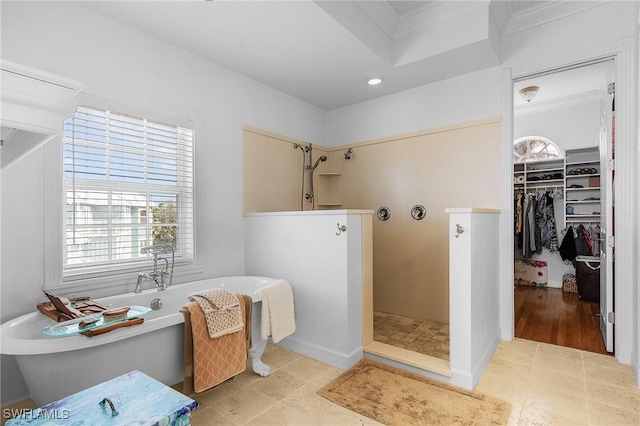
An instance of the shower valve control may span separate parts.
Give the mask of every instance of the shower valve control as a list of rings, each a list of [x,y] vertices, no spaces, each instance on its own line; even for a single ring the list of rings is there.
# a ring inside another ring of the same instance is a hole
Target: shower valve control
[[[459,224],[456,224],[456,233],[455,238],[458,238],[464,231],[463,227]]]

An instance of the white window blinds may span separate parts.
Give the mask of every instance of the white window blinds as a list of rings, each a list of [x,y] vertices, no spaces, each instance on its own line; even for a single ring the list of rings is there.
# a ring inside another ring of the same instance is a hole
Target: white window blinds
[[[64,261],[64,272],[90,267],[94,268],[125,264],[141,259],[140,248],[153,244],[173,245],[177,258],[193,259],[193,130],[113,112],[79,105],[74,114],[65,120],[63,133],[64,189],[66,196],[66,237]]]

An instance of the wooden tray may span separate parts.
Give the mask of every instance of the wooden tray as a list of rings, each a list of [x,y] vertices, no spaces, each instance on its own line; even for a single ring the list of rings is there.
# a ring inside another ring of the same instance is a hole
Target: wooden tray
[[[63,322],[74,318],[67,314],[59,311],[49,302],[37,303],[37,308],[40,312],[58,322]],[[79,301],[75,303],[74,308],[79,311],[84,315],[89,315],[99,313],[107,309],[107,307],[91,300],[85,300],[83,301]]]
[[[107,325],[103,327],[79,333],[89,337],[106,333],[115,329],[123,327],[127,327],[144,323],[144,318],[135,318],[120,322],[117,322],[113,324]]]
[[[98,320],[83,327],[79,326],[88,316],[76,318],[67,321],[55,323],[47,326],[42,329],[43,334],[55,337],[64,337],[79,334],[90,336],[104,333],[120,327],[125,327],[142,323],[142,321],[133,321],[145,315],[151,311],[150,308],[139,306],[130,306],[125,317],[109,321],[104,318],[102,314],[94,314],[93,317]]]

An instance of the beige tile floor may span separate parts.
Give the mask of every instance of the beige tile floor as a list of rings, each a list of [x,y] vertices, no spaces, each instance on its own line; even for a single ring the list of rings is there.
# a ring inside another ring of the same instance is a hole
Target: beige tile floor
[[[611,356],[592,353],[565,347],[519,339],[510,342],[502,341],[477,386],[477,390],[500,398],[512,404],[513,408],[510,424],[517,425],[640,425],[640,389],[636,388],[634,375],[630,366],[620,364]]]
[[[613,357],[585,352],[579,350],[524,340],[502,341],[478,384],[477,390],[507,401],[514,406],[509,425],[640,425],[640,390],[635,386],[634,375],[630,367],[618,363]],[[378,425],[379,423],[334,404],[316,394],[317,390],[341,373],[339,369],[270,344],[262,359],[272,367],[272,376],[263,379],[249,370],[210,390],[193,396],[201,405],[193,414],[193,425],[265,425],[312,426],[337,425]]]
[[[343,370],[337,368],[270,344],[261,359],[271,367],[271,376],[263,378],[253,373],[250,367],[238,376],[205,392],[191,396],[198,401],[200,407],[193,412],[192,425],[196,426],[273,425],[337,426],[342,425],[381,425],[379,423],[332,403],[316,394],[317,390],[341,374]],[[176,389],[180,390],[182,386],[176,385]]]
[[[429,320],[420,320],[409,317],[376,311],[374,313],[374,340],[383,343],[415,352],[431,356],[448,361],[450,348],[449,329],[449,325]]]
[[[509,425],[640,425],[640,390],[635,387],[633,370],[628,366],[620,364],[612,357],[546,344],[517,339],[501,343],[479,383],[477,390],[510,402],[514,406]],[[248,370],[234,379],[195,397],[202,406],[194,413],[193,425],[375,425],[379,423],[334,404],[317,395],[316,391],[341,373],[339,369],[275,346],[269,346],[263,358],[272,368],[272,375],[267,378],[257,377]]]

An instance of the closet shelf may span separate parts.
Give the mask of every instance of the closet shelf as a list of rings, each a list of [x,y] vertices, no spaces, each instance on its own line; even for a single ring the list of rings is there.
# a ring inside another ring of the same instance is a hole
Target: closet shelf
[[[527,169],[527,173],[542,173],[557,172],[561,172],[565,170],[561,167],[551,167],[553,168],[541,169]]]
[[[570,210],[571,214],[565,214],[565,223],[579,224],[589,222],[594,222],[599,224],[601,219],[600,213],[593,210],[600,210],[601,200],[587,200],[584,198],[600,198],[600,187],[599,182],[602,169],[600,165],[600,155],[597,147],[566,150],[565,155],[565,211]],[[583,173],[571,174],[572,171],[579,171],[581,169],[595,173]],[[576,184],[584,186],[579,188],[572,188],[571,186]],[[589,186],[590,184],[598,186]]]
[[[595,177],[599,177],[600,175],[600,173],[597,173],[593,174],[567,174],[566,177],[567,179],[572,178],[576,178]]]
[[[589,160],[587,161],[582,161],[570,162],[566,162],[566,166],[570,167],[578,165],[599,165],[599,160]]]
[[[535,185],[549,186],[549,184],[563,184],[565,180],[561,179],[547,179],[545,180],[536,180],[530,181],[532,180],[526,181],[526,182],[528,186]]]
[[[565,223],[595,222],[599,223],[600,213],[591,213],[601,204],[601,200],[584,200],[592,197],[599,198],[601,189],[599,183],[601,175],[600,156],[597,147],[586,148],[567,150],[564,159],[546,160],[534,162],[514,164],[514,189],[526,192],[530,189],[536,191],[552,188],[564,188],[564,212],[566,212],[569,205],[573,214],[564,215]],[[582,167],[588,167],[597,173],[573,174],[568,173]],[[529,180],[533,177],[541,180]],[[588,184],[594,184],[599,186],[588,186]],[[581,185],[577,188],[571,186]]]
[[[565,182],[564,175],[565,170],[564,165],[564,159],[552,159],[532,162],[520,163],[514,163],[514,188],[526,191],[529,189],[542,190],[546,187],[552,187],[554,188],[563,187]],[[531,180],[532,177],[537,179]]]

